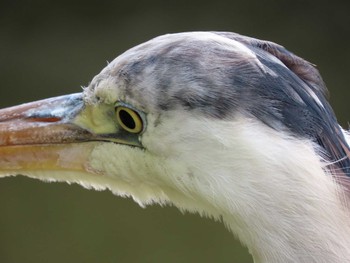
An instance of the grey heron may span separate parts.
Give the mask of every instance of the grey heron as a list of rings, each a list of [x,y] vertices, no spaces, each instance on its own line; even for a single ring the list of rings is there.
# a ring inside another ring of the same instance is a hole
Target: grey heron
[[[142,206],[155,203],[172,204],[181,209],[222,220],[227,226],[249,250],[256,262],[350,262],[350,226],[349,193],[350,179],[349,136],[340,126],[326,97],[326,88],[318,71],[312,64],[274,43],[227,32],[190,32],[160,36],[126,51],[106,66],[82,92],[15,106],[0,111],[0,178],[19,174],[47,181],[60,181],[79,184],[85,187],[99,190],[109,189],[118,196],[129,196]]]

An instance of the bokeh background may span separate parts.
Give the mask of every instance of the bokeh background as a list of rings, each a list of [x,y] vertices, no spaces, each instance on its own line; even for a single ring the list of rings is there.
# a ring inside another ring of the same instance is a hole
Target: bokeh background
[[[231,31],[277,42],[317,65],[330,91],[332,104],[341,124],[346,127],[350,117],[349,94],[350,70],[350,1],[259,0],[171,1],[28,1],[8,0],[0,2],[0,106],[4,107],[25,102],[68,93],[79,92],[106,64],[123,51],[137,44],[164,33],[200,30],[212,30]],[[220,223],[194,215],[182,214],[175,208],[153,206],[143,210],[131,200],[118,198],[107,191],[101,192],[89,191],[75,185],[59,184],[49,184],[21,177],[0,179],[0,263],[41,262],[237,262],[252,262],[248,253]]]

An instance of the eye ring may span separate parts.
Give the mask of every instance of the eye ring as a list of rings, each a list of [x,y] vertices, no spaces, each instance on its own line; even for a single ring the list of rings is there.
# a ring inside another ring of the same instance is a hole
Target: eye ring
[[[125,130],[131,133],[137,134],[138,133],[142,132],[143,128],[143,121],[141,117],[138,112],[128,107],[122,106],[117,106],[115,110],[116,117],[119,125]]]

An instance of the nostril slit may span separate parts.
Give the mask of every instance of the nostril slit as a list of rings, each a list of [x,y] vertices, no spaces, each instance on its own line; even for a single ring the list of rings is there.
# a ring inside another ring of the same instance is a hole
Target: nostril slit
[[[62,118],[54,117],[35,117],[33,118],[26,119],[29,121],[36,122],[57,122],[61,120],[62,120]]]

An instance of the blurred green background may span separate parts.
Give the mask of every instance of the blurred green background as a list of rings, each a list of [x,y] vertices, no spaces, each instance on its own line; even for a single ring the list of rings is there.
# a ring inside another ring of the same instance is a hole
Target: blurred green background
[[[200,30],[232,31],[277,42],[317,65],[331,93],[331,101],[340,122],[345,128],[349,119],[350,45],[350,1],[279,1],[275,0],[237,1],[88,1],[0,1],[0,106],[4,107],[29,101],[68,93],[79,92],[106,64],[123,51],[137,44],[164,33]],[[117,198],[109,192],[88,191],[76,185],[58,184],[49,184],[21,177],[0,179],[0,263],[59,262],[252,262],[249,254],[220,223],[194,215],[180,213],[176,208],[155,206],[142,209],[129,199]]]

